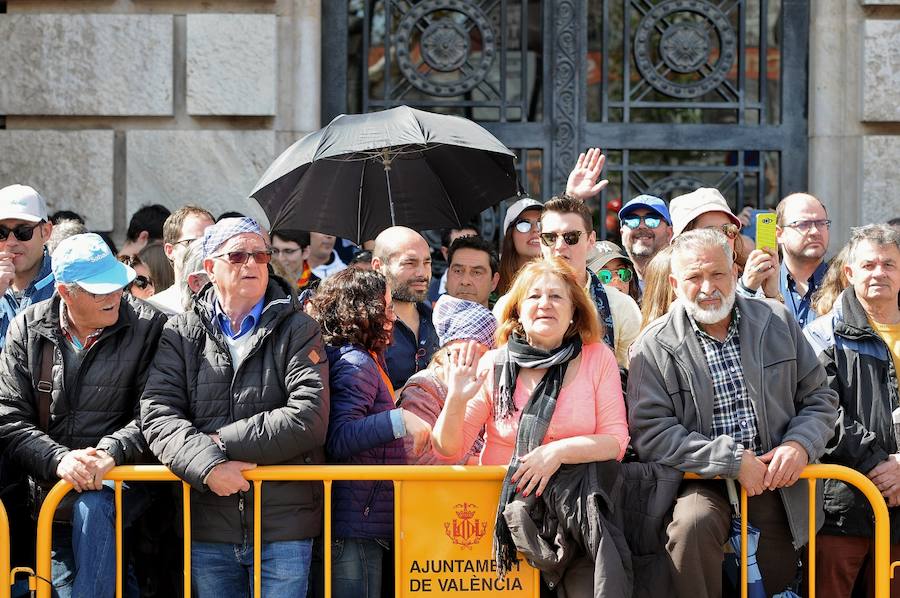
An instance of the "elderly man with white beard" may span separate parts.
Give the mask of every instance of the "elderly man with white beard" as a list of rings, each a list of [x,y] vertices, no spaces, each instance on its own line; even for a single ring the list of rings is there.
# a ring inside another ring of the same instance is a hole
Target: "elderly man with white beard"
[[[731,513],[724,482],[714,477],[737,479],[748,493],[750,521],[761,530],[758,557],[767,596],[781,591],[796,577],[797,552],[808,539],[807,484],[795,484],[806,465],[822,456],[837,419],[837,396],[828,386],[825,372],[789,310],[774,301],[736,297],[732,250],[721,231],[701,229],[684,233],[673,241],[670,282],[678,300],[668,314],[651,324],[634,345],[627,394],[628,415],[633,446],[640,461],[657,462],[710,479],[683,483],[667,528],[667,550],[674,568],[674,586],[679,597],[701,598],[722,595],[721,572],[724,545],[728,538]]]

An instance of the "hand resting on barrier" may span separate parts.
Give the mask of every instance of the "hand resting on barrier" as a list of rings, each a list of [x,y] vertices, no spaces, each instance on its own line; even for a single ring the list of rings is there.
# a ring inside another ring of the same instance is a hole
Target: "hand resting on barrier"
[[[250,488],[250,484],[243,476],[241,472],[255,468],[257,464],[240,461],[225,461],[215,466],[209,474],[205,482],[212,491],[219,496],[229,496],[240,491],[247,492]]]

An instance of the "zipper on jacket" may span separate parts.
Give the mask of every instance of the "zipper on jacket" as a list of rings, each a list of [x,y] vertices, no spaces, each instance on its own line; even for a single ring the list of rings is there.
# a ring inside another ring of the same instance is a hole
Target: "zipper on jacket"
[[[375,498],[375,495],[380,488],[382,481],[376,481],[373,486],[371,490],[368,498],[364,506],[362,513],[364,518],[368,517],[371,511],[371,506]]]
[[[238,506],[239,514],[241,522],[242,540],[242,545],[247,546],[248,542],[248,538],[247,527],[245,517],[245,494],[242,490],[239,494],[239,501]]]

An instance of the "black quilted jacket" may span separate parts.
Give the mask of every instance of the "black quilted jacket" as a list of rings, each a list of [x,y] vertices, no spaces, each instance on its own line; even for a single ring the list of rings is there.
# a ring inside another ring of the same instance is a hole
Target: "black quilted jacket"
[[[59,321],[60,297],[56,295],[49,299],[33,305],[18,315],[10,328],[5,349],[0,360],[0,438],[9,456],[31,475],[44,480],[57,480],[56,470],[60,461],[69,450],[92,446],[105,450],[113,456],[117,465],[135,462],[146,452],[146,444],[137,424],[139,400],[166,317],[144,302],[127,296],[123,297],[117,322],[103,331],[99,339],[86,351],[77,376],[77,388],[65,388],[62,356],[60,346],[64,341]],[[39,430],[36,390],[43,342],[51,342],[54,346],[53,385],[48,435]]]
[[[192,493],[192,535],[198,541],[236,543],[252,541],[253,491],[220,498],[202,483],[214,466],[226,460],[239,460],[263,465],[324,463],[324,446],[329,414],[328,363],[317,323],[302,312],[280,283],[270,279],[259,324],[252,334],[246,356],[235,372],[222,332],[214,321],[212,285],[203,290],[192,311],[170,319],[164,330],[141,402],[142,429],[152,450],[159,460],[198,491]],[[263,540],[282,541],[314,537],[320,533],[323,497],[320,482],[267,482],[262,485],[263,505]],[[226,447],[226,455],[207,434],[218,432]]]

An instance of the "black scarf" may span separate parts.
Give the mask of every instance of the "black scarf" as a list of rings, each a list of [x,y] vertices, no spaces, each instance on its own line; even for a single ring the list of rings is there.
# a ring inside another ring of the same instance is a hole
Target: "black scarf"
[[[537,385],[522,411],[519,421],[514,453],[511,459],[503,482],[495,524],[493,547],[499,577],[503,577],[516,561],[516,547],[502,513],[507,505],[515,496],[515,485],[510,481],[519,466],[519,457],[526,454],[540,445],[546,435],[569,362],[580,355],[582,344],[580,338],[574,337],[552,351],[545,351],[531,346],[520,336],[513,333],[495,365],[496,390],[494,404],[495,418],[499,420],[511,416],[515,409],[513,398],[516,378],[520,368],[547,369],[546,373]]]

